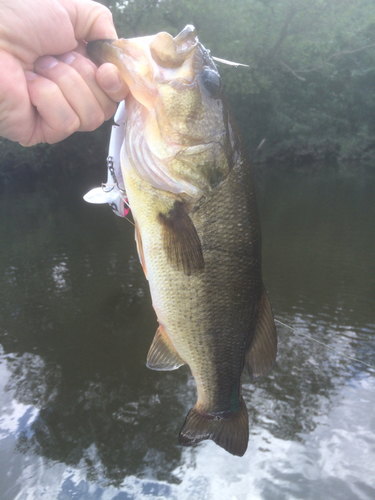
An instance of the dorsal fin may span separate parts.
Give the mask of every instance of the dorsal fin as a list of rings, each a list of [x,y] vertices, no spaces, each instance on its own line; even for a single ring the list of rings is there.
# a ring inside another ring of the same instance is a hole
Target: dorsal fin
[[[147,360],[147,367],[154,370],[163,371],[168,371],[176,369],[186,363],[180,358],[180,357],[172,345],[162,326],[159,325],[148,353]]]
[[[260,305],[258,320],[256,327],[255,335],[246,356],[245,362],[250,375],[253,380],[260,378],[268,373],[275,361],[277,352],[277,334],[270,302],[266,293],[265,289],[263,289]]]
[[[167,215],[160,213],[158,219],[163,228],[163,245],[169,262],[174,265],[188,276],[195,272],[200,271],[204,269],[204,261],[202,249],[198,234],[192,221],[186,211],[183,203],[177,200],[172,208]]]

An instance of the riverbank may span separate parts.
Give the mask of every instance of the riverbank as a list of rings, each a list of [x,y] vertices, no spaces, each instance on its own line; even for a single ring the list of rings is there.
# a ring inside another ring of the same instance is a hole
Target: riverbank
[[[350,149],[346,148],[338,141],[333,141],[327,140],[322,142],[307,142],[302,144],[288,143],[284,144],[282,143],[272,148],[262,150],[262,148],[256,150],[252,157],[253,164],[268,166],[267,167],[274,168],[293,169],[309,170],[315,166],[323,164],[327,164],[332,165],[354,161],[358,163],[375,163],[375,141],[365,144],[356,145]]]
[[[111,122],[107,122],[94,132],[86,133],[76,133],[63,141],[54,145],[42,144],[28,148],[23,147],[16,143],[0,138],[0,190],[10,186],[16,186],[34,182],[40,179],[46,179],[52,182],[60,182],[65,177],[92,177],[96,179],[101,174],[100,181],[106,180],[102,177],[105,171]]]
[[[99,182],[104,180],[107,153],[111,122],[107,122],[95,132],[83,134],[77,133],[60,143],[53,145],[42,144],[31,148],[25,148],[20,145],[0,138],[0,190],[10,186],[28,185],[44,177],[52,182],[60,182],[65,176],[78,178],[87,177]],[[257,168],[284,171],[308,171],[312,169],[354,162],[362,164],[375,164],[375,141],[369,143],[346,148],[338,141],[325,140],[320,142],[290,143],[281,143],[271,148],[265,145],[250,153],[253,165]]]

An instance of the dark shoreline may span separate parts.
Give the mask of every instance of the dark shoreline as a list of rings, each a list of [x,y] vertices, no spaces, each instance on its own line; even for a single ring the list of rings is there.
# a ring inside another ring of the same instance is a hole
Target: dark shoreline
[[[111,123],[106,123],[98,131],[88,134],[75,134],[66,140],[51,146],[43,144],[30,148],[26,148],[1,138],[0,143],[0,190],[20,185],[24,185],[44,179],[53,183],[59,183],[66,177],[90,179],[94,182],[104,182],[106,175],[106,159]],[[341,148],[339,142],[326,140],[322,142],[315,142],[300,144],[280,144],[272,148],[264,148],[249,154],[255,170],[259,172],[266,170],[285,173],[297,171],[308,172],[323,168],[353,165],[372,166],[375,162],[375,141],[346,154],[341,154]]]

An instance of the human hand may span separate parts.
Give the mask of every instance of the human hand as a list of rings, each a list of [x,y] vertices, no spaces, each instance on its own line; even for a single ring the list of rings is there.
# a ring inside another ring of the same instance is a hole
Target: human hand
[[[124,99],[127,93],[127,88],[114,65],[107,63],[98,68],[86,56],[85,41],[108,38],[117,38],[109,10],[100,4],[89,0],[0,0],[0,136],[19,142],[23,145],[30,146],[41,142],[54,143],[62,140],[76,131],[89,131],[95,129],[112,116],[116,108],[116,102]]]

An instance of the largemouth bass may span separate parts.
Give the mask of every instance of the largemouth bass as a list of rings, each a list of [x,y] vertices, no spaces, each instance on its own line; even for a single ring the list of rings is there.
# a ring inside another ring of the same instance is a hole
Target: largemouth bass
[[[276,358],[277,338],[271,307],[262,282],[261,263],[261,232],[250,166],[241,138],[223,93],[219,73],[209,53],[198,40],[194,27],[189,25],[175,38],[164,32],[149,37],[91,42],[88,46],[89,55],[96,63],[111,62],[117,66],[130,89],[126,102],[127,116],[124,141],[121,152],[121,165],[124,183],[135,224],[136,241],[141,264],[148,280],[159,325],[147,357],[147,367],[157,370],[173,370],[184,364],[189,365],[197,387],[197,402],[189,412],[179,435],[180,445],[193,445],[209,438],[232,454],[242,456],[247,448],[249,432],[248,414],[241,392],[241,379],[245,364],[253,380],[263,376],[270,370]]]

